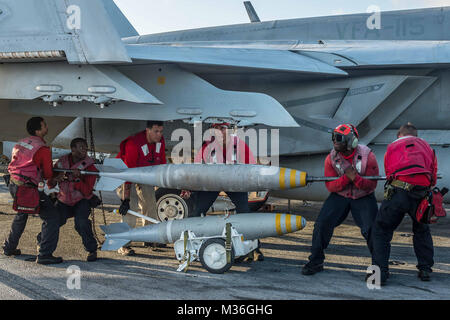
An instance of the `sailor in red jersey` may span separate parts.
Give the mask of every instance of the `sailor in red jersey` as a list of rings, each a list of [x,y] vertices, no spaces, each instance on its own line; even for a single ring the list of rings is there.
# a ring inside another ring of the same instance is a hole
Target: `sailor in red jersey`
[[[325,160],[325,177],[339,177],[337,180],[326,182],[326,187],[331,193],[323,205],[315,224],[313,233],[311,253],[309,261],[302,269],[302,275],[312,275],[323,270],[323,263],[325,258],[324,251],[330,242],[334,229],[342,223],[351,211],[354,220],[361,230],[362,235],[366,240],[369,249],[372,253],[371,231],[378,209],[374,191],[378,181],[361,178],[364,176],[377,176],[379,172],[376,157],[368,147],[358,143],[358,133],[355,127],[349,124],[343,124],[334,129],[332,137],[334,147]]]
[[[147,121],[147,126],[145,130],[127,138],[120,143],[120,151],[117,157],[122,159],[128,168],[144,167],[165,164],[167,163],[165,151],[165,143],[163,135],[163,127],[164,123],[160,121]],[[138,220],[141,227],[150,223],[143,219],[137,218],[133,215],[127,214],[128,210],[139,211],[144,215],[159,220],[156,210],[155,187],[141,184],[132,184],[128,182],[118,189],[117,192],[122,201],[119,211],[123,216],[123,222],[127,223],[131,228],[135,228]],[[135,252],[131,248],[125,247],[118,250],[121,255],[133,255]]]
[[[59,189],[57,196],[57,208],[60,214],[60,226],[64,225],[68,219],[73,217],[75,222],[75,228],[81,237],[85,250],[88,252],[87,261],[91,262],[97,260],[97,242],[93,234],[91,221],[89,220],[91,204],[90,200],[94,198],[93,190],[96,180],[96,176],[92,175],[81,175],[79,171],[98,171],[94,165],[94,160],[87,155],[88,146],[86,140],[82,138],[75,138],[70,142],[71,153],[60,157],[55,164],[55,168],[62,169],[70,169],[75,171],[68,173],[55,173],[54,176],[61,176],[64,178],[58,183]],[[55,184],[49,183],[50,188],[55,187]]]
[[[52,255],[56,249],[59,236],[59,214],[49,197],[43,192],[44,184],[44,180],[50,181],[53,177],[51,149],[46,144],[43,138],[48,134],[48,126],[42,117],[33,117],[27,121],[27,130],[30,136],[20,141],[13,147],[12,159],[8,169],[11,176],[9,188],[10,192],[16,203],[21,203],[17,208],[18,212],[13,221],[10,232],[3,246],[3,251],[5,255],[20,255],[21,251],[17,247],[21,236],[25,228],[28,218],[27,210],[35,206],[34,202],[37,202],[37,211],[32,213],[38,213],[43,222],[41,232],[37,239],[38,241],[39,251],[36,262],[40,264],[54,264],[61,263],[63,259]]]
[[[232,134],[231,125],[225,122],[223,123],[215,123],[211,125],[211,129],[214,129],[214,134],[209,141],[206,141],[194,159],[194,163],[217,164],[256,164],[256,161],[251,150],[247,144],[236,135]],[[194,193],[195,203],[194,209],[190,215],[192,217],[197,217],[206,214],[209,209],[213,204],[219,195],[220,191],[200,191]],[[251,211],[248,205],[248,192],[229,192],[224,190],[236,208],[236,213],[247,213]],[[258,247],[254,252],[253,258],[258,261],[264,261],[264,256],[260,249],[260,242],[258,242]],[[184,199],[191,197],[191,192],[183,189],[181,195]]]
[[[217,164],[257,164],[253,154],[247,144],[236,136],[231,134],[230,123],[215,123],[210,126],[215,132],[210,141],[206,141],[194,159],[194,163]],[[193,217],[205,215],[219,195],[219,191],[201,191],[195,193],[196,199],[196,203],[194,211],[189,215]],[[248,213],[250,210],[248,204],[248,192],[228,192],[224,190],[235,205],[237,213]],[[191,192],[184,189],[181,195],[184,199],[190,197]]]
[[[416,212],[418,205],[436,183],[437,177],[437,160],[433,150],[426,141],[417,137],[417,130],[410,122],[400,128],[397,135],[398,139],[393,142],[388,146],[385,156],[385,170],[388,181],[385,188],[385,198],[376,217],[373,233],[373,241],[374,247],[373,256],[374,264],[379,266],[381,271],[381,284],[385,284],[389,275],[388,263],[390,254],[390,244],[395,230],[401,223],[407,212],[413,221],[413,245],[418,262],[417,266],[419,278],[424,281],[429,281],[432,270],[434,252],[432,239],[428,225],[420,223],[416,220]]]

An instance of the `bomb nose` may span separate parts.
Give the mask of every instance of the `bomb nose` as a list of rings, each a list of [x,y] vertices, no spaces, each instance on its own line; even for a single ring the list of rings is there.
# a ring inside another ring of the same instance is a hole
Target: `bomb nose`
[[[284,168],[280,168],[279,177],[279,179],[280,189],[283,190],[291,188],[303,187],[306,186],[307,181],[306,180],[307,176],[306,172],[299,171],[292,169]]]
[[[281,235],[301,230],[305,227],[307,222],[306,221],[303,217],[298,215],[282,214],[276,214],[275,223],[276,230],[278,235]]]

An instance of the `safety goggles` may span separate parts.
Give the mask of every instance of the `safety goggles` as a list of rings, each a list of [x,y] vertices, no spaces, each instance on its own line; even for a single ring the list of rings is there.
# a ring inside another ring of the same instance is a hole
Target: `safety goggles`
[[[344,143],[345,141],[345,136],[334,132],[332,134],[332,141],[335,142],[340,143]]]

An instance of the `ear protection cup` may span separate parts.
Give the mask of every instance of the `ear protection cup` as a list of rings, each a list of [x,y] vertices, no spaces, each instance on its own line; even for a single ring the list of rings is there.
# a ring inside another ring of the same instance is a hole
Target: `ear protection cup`
[[[359,141],[357,137],[355,136],[353,139],[351,146],[353,150],[354,149],[358,146]]]
[[[359,138],[359,134],[355,127],[352,125],[350,125],[350,126],[352,130],[352,135],[353,137],[351,143],[348,145],[352,148],[350,149],[355,149],[358,145],[359,141],[358,136]]]

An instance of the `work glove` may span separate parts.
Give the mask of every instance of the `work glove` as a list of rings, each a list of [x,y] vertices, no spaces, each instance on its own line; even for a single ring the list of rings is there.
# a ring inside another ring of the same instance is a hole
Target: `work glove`
[[[89,198],[89,204],[91,208],[95,208],[102,204],[102,202],[100,198],[96,195],[94,194],[91,198],[90,200]]]
[[[190,198],[192,193],[190,192],[192,191],[186,190],[182,190],[181,194],[180,192],[180,197],[184,199],[188,199]]]
[[[119,212],[122,216],[126,215],[128,211],[130,208],[130,199],[126,199],[122,200],[122,203],[119,208]]]

